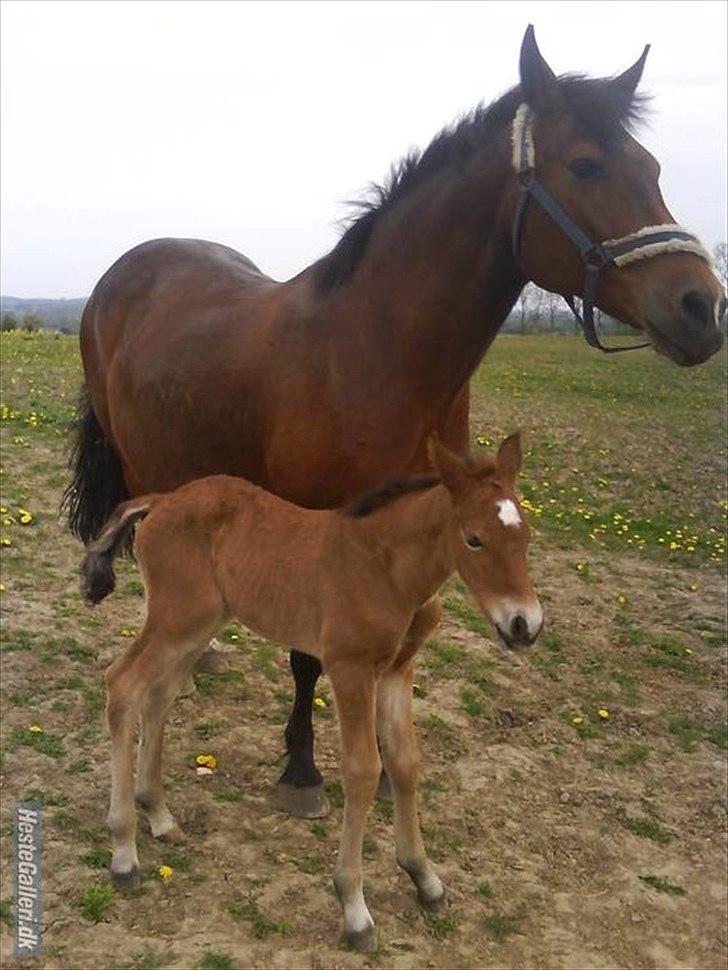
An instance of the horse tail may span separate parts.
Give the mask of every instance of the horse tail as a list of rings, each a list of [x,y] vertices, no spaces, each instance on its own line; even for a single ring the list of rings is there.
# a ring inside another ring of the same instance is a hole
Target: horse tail
[[[96,540],[89,545],[81,567],[82,579],[82,590],[85,598],[94,605],[98,603],[112,592],[115,586],[114,560],[123,547],[129,542],[134,524],[140,519],[144,518],[155,504],[156,496],[148,495],[118,505]]]
[[[70,532],[87,544],[95,538],[118,504],[129,497],[119,459],[105,435],[92,408],[86,384],[80,390],[75,428],[75,440],[72,446],[69,461],[71,480],[62,498],[61,511],[67,511]]]

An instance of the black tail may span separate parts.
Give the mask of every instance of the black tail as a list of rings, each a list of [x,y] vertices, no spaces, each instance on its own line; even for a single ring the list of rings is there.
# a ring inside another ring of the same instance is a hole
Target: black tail
[[[153,496],[144,496],[138,499],[123,503],[117,507],[98,539],[89,546],[81,567],[83,595],[90,602],[95,605],[110,594],[115,587],[114,560],[124,546],[129,543],[133,527],[136,521],[146,516],[153,504]]]
[[[72,477],[62,499],[61,509],[67,511],[70,531],[86,544],[95,538],[120,502],[129,497],[126,488],[119,459],[108,442],[91,406],[87,389],[83,384],[79,398],[75,432],[76,438],[71,451],[69,465]]]

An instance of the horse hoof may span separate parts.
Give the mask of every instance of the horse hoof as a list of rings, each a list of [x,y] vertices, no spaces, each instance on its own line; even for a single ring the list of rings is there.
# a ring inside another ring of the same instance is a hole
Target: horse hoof
[[[372,953],[377,949],[378,941],[378,935],[376,926],[372,924],[359,931],[355,931],[345,930],[344,936],[346,943],[350,949],[363,953]]]
[[[202,655],[195,664],[195,670],[200,673],[219,673],[227,671],[230,666],[228,658],[220,650],[210,646]]]
[[[186,842],[186,838],[185,834],[179,826],[175,824],[171,828],[156,834],[152,828],[152,834],[155,839],[166,844],[181,844]]]
[[[390,781],[386,773],[382,772],[380,778],[377,790],[375,794],[376,798],[387,800],[392,800],[393,794]]]
[[[116,889],[125,894],[139,890],[141,883],[138,865],[134,865],[131,870],[124,872],[117,872],[112,869],[111,872],[112,882]]]
[[[421,907],[426,910],[433,910],[439,907],[445,899],[446,895],[445,889],[439,878],[435,877],[427,887],[417,887],[417,891],[418,901]]]
[[[273,794],[274,803],[279,810],[296,817],[308,819],[325,817],[329,814],[330,808],[329,803],[324,793],[324,788],[322,784],[311,786],[301,787],[280,781],[275,787]]]

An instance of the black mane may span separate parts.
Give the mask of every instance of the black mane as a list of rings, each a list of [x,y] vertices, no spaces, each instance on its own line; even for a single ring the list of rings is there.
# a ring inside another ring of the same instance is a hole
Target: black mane
[[[373,490],[355,499],[344,508],[344,514],[354,518],[362,518],[405,495],[432,488],[439,483],[439,478],[434,475],[421,475],[408,477],[389,479]]]
[[[374,227],[382,216],[388,212],[406,195],[426,181],[447,168],[461,169],[476,150],[513,119],[523,96],[519,85],[486,107],[481,104],[454,124],[443,129],[423,152],[414,149],[393,166],[384,184],[371,184],[368,198],[350,204],[363,211],[351,220],[333,250],[319,261],[317,268],[317,283],[321,292],[328,292],[350,279],[362,257]],[[577,75],[565,75],[559,78],[559,86],[567,107],[587,134],[606,146],[625,130],[630,130],[643,116],[646,99],[638,95],[628,96],[608,78],[595,79]]]

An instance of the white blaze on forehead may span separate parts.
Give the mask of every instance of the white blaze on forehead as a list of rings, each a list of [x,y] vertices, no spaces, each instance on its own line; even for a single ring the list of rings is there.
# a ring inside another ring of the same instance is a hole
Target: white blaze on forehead
[[[510,499],[505,499],[497,501],[498,512],[498,516],[503,525],[508,526],[517,526],[521,524],[521,517],[518,509],[515,503]]]

